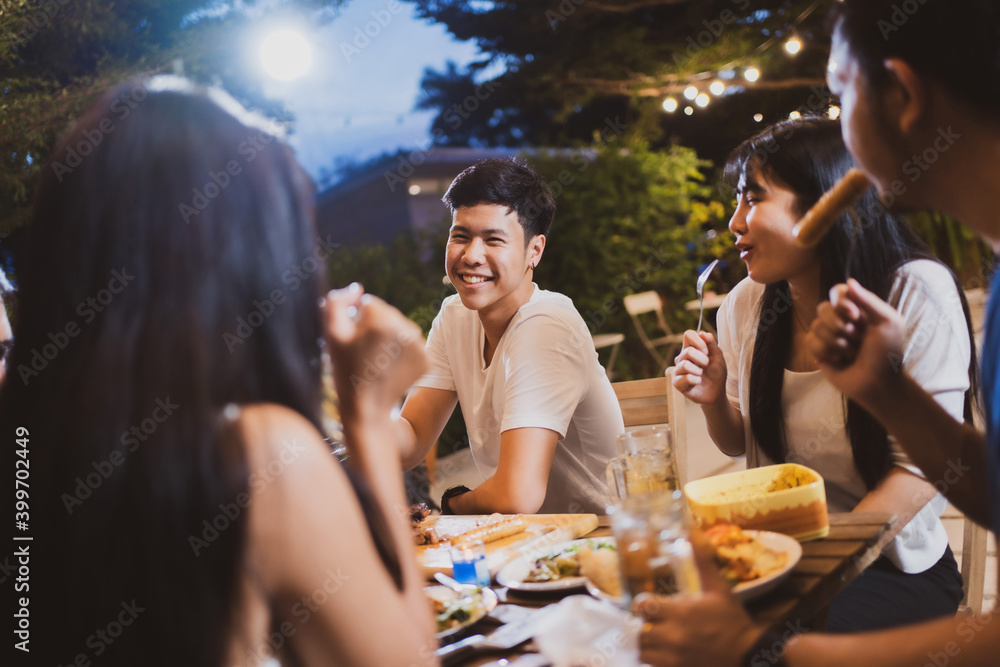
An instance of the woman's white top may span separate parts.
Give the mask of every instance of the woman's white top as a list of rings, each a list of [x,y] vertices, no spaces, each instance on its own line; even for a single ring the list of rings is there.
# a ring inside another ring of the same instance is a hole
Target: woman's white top
[[[899,365],[957,420],[962,421],[965,393],[969,386],[970,340],[956,284],[945,266],[929,260],[918,260],[905,264],[899,271],[888,300],[900,312],[905,322],[906,334],[903,358],[889,361]],[[782,403],[789,462],[801,463],[815,470],[823,477],[830,512],[851,512],[868,491],[854,465],[852,449],[845,428],[847,399],[827,382],[821,371],[800,373],[785,370]],[[765,287],[745,278],[731,293],[720,308],[717,320],[720,345],[728,368],[727,394],[731,404],[743,415],[748,468],[772,464],[754,440],[749,418],[750,372],[758,323],[772,321],[776,312],[791,305],[782,301],[766,305],[761,302]],[[943,554],[949,540],[939,517],[948,504],[940,493],[901,500],[923,507],[883,552],[902,571],[915,574],[930,568]],[[891,436],[889,440],[893,464],[927,479]],[[930,480],[938,491],[947,491],[947,474],[943,480]],[[955,455],[953,474],[963,474],[963,462]]]

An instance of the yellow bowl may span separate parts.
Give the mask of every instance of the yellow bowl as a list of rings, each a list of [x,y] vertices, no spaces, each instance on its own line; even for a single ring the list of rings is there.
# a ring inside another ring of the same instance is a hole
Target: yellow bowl
[[[823,479],[816,471],[798,464],[779,464],[705,478],[687,483],[684,488],[692,516],[704,529],[723,522],[747,528],[783,533],[803,542],[828,536],[829,523]]]

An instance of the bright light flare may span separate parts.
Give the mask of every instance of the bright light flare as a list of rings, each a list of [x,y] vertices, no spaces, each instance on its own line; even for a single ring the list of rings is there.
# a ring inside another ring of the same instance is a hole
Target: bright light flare
[[[802,44],[801,40],[796,37],[793,37],[786,41],[784,47],[787,53],[794,55],[800,52],[802,48]]]
[[[705,93],[701,93],[696,97],[695,102],[698,106],[704,108],[709,104],[710,100],[709,96]]]
[[[664,110],[669,113],[674,113],[678,107],[678,103],[676,99],[671,97],[666,99],[665,99],[662,105]]]
[[[710,86],[710,91],[712,94],[717,96],[722,95],[725,90],[725,84],[721,81],[714,81]]]
[[[684,113],[689,116],[690,116],[694,113],[694,109],[690,106],[686,106],[684,110]]]
[[[794,120],[801,118],[801,114],[799,111],[795,110],[791,112],[790,112],[788,118]]]
[[[828,117],[835,120],[839,118],[841,113],[841,110],[839,106],[834,105],[829,108],[827,113]]]
[[[764,116],[760,113],[758,113],[753,116],[753,120],[758,123],[762,122]]]
[[[760,72],[756,67],[751,67],[746,69],[744,73],[744,77],[747,81],[752,83],[757,81],[760,76]]]
[[[698,89],[693,85],[686,88],[684,92],[684,97],[689,100],[693,100],[697,97],[698,93]]]
[[[283,81],[290,81],[300,78],[306,74],[310,68],[313,55],[311,46],[306,38],[300,33],[290,29],[281,29],[270,34],[262,40],[260,51],[260,61],[266,73],[276,79]]]

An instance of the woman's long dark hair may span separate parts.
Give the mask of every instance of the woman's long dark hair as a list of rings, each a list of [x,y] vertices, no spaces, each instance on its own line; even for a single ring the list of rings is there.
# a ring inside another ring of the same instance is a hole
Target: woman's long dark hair
[[[321,322],[316,300],[323,291],[323,270],[294,274],[316,251],[312,186],[285,144],[222,107],[219,97],[186,86],[138,81],[115,89],[83,115],[59,142],[42,177],[26,250],[18,257],[19,301],[15,348],[0,399],[0,429],[10,435],[18,425],[29,432],[32,488],[32,620],[37,632],[31,646],[50,664],[69,664],[80,654],[114,665],[221,665],[242,622],[240,589],[247,539],[247,494],[266,478],[251,480],[243,441],[224,409],[229,404],[275,403],[296,411],[319,428]],[[361,484],[362,504],[371,512],[378,546],[398,584],[399,572],[393,549],[377,537],[384,531],[376,504]],[[118,635],[94,633],[122,621]]]
[[[840,124],[834,120],[813,117],[777,123],[735,148],[727,163],[724,181],[734,188],[742,175],[758,174],[795,194],[798,215],[804,214],[854,163],[842,140]],[[825,300],[831,287],[845,280],[847,258],[852,256],[849,274],[884,300],[888,298],[897,270],[906,262],[917,259],[936,259],[903,219],[884,210],[873,187],[866,192],[850,211],[843,214],[817,247],[820,260],[820,297]],[[765,286],[751,366],[749,416],[754,439],[772,462],[785,462],[788,452],[781,402],[785,366],[791,349],[794,322],[788,283],[782,280]],[[869,490],[875,488],[891,467],[892,461],[886,430],[854,401],[846,401],[846,423],[856,468]],[[976,355],[968,305],[960,285],[955,279],[970,334],[970,388],[966,395],[965,418],[970,424],[976,385]],[[856,233],[855,248],[851,255],[852,238]]]

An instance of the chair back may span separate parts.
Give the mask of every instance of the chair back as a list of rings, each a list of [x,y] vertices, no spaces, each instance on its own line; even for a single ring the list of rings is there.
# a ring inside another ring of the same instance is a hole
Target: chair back
[[[668,325],[664,316],[662,299],[656,291],[647,291],[641,293],[625,296],[623,300],[626,311],[628,312],[640,339],[650,354],[659,365],[661,370],[665,370],[683,343],[683,334],[675,334]],[[654,313],[657,325],[664,335],[657,338],[650,337],[639,315]],[[665,347],[662,355],[658,347]]]
[[[611,383],[619,401],[625,428],[665,424],[670,426],[675,458],[681,485],[686,482],[687,456],[686,421],[684,417],[685,404],[683,396],[673,386],[673,367],[669,367],[663,377]]]

